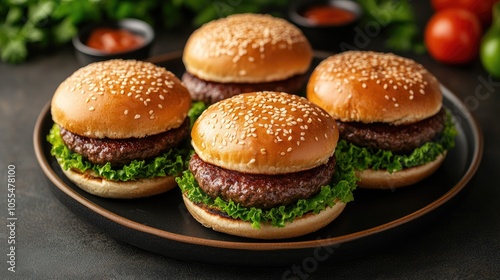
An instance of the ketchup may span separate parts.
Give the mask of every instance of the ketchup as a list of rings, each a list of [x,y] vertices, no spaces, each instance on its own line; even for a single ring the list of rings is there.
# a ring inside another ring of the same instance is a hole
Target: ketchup
[[[313,6],[307,9],[302,15],[313,23],[319,25],[335,25],[349,23],[355,19],[355,14],[347,10],[333,6],[325,5],[319,6]]]
[[[97,28],[93,30],[87,42],[87,46],[96,49],[106,52],[114,53],[117,52],[121,52],[137,48],[138,47],[143,44],[144,40],[142,37],[123,29],[103,28]]]

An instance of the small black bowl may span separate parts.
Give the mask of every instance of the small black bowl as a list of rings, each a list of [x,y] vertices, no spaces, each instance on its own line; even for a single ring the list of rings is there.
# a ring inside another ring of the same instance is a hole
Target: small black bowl
[[[351,46],[355,35],[355,28],[359,23],[363,15],[363,9],[357,2],[350,0],[297,0],[290,4],[288,12],[289,20],[301,29],[305,35],[310,41],[314,49],[316,49],[336,52],[346,50]],[[336,24],[318,24],[311,21],[304,16],[304,13],[307,9],[316,6],[332,6],[351,12],[354,16],[352,20],[347,22]]]
[[[135,19],[124,19],[119,21],[98,23],[88,25],[81,28],[77,36],[74,37],[72,41],[75,48],[77,58],[83,66],[93,62],[119,58],[126,59],[135,59],[142,60],[149,57],[151,48],[155,37],[155,33],[152,27],[147,23],[143,21]],[[142,44],[136,48],[120,52],[106,52],[87,46],[86,43],[93,29],[104,27],[116,29],[125,29],[132,33],[140,36],[144,39]]]

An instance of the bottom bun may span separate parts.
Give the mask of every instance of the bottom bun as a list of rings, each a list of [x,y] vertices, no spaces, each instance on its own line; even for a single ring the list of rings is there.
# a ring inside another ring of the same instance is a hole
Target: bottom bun
[[[285,227],[279,228],[266,223],[261,223],[260,229],[253,228],[250,222],[246,222],[242,220],[229,218],[210,212],[191,201],[183,194],[184,202],[188,210],[195,219],[204,226],[212,229],[216,231],[237,236],[260,239],[282,239],[296,237],[311,233],[320,229],[332,222],[345,208],[346,204],[339,201],[332,207],[328,207],[318,214],[308,213],[299,218],[297,218],[291,223],[287,223]]]
[[[385,170],[374,170],[368,169],[360,171],[356,171],[356,176],[360,179],[358,182],[358,187],[368,189],[393,189],[412,185],[426,178],[436,171],[441,165],[445,159],[446,153],[440,155],[433,161],[423,165],[404,169],[401,171],[390,173]]]
[[[168,176],[128,181],[113,181],[93,176],[91,172],[81,173],[70,170],[62,170],[67,177],[67,178],[83,190],[94,195],[106,198],[131,199],[151,196],[166,192],[176,187],[175,176]]]

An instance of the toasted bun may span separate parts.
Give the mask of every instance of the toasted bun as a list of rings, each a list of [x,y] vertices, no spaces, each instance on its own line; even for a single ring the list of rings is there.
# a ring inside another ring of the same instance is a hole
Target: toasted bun
[[[441,165],[445,159],[446,153],[441,155],[440,155],[433,161],[423,165],[404,169],[401,171],[390,173],[385,170],[376,170],[368,169],[360,171],[356,171],[356,176],[361,180],[357,182],[359,188],[372,189],[393,189],[412,185],[420,181],[434,173]]]
[[[52,99],[51,112],[54,122],[75,134],[92,138],[113,138],[117,139],[135,137],[139,138],[160,133],[180,126],[185,119],[191,104],[191,100],[189,92],[175,75],[165,69],[151,63],[132,60],[111,60],[90,64],[78,70],[64,81],[57,89]]]
[[[281,228],[265,223],[261,223],[261,229],[252,228],[251,223],[238,219],[227,218],[208,211],[189,200],[184,194],[183,199],[187,209],[196,220],[204,226],[213,230],[237,236],[260,239],[278,239],[291,238],[300,236],[317,231],[330,223],[340,215],[347,204],[337,201],[333,207],[328,207],[317,214],[312,213],[308,213]]]
[[[187,71],[201,79],[214,82],[256,83],[283,80],[298,74],[303,74],[309,69],[313,56],[312,48],[308,40],[298,28],[285,20],[268,15],[252,14],[236,14],[228,17],[210,22],[197,29],[189,38],[185,46],[183,57],[183,61]]]
[[[192,145],[195,151],[203,161],[228,169],[246,173],[261,174],[278,174],[295,172],[310,169],[325,163],[334,153],[339,135],[338,128],[335,121],[324,110],[302,97],[281,92],[254,92],[239,95],[219,102],[206,109],[197,120],[192,129]]]
[[[434,115],[442,108],[442,94],[437,79],[421,65],[412,60],[392,54],[358,51],[348,51],[328,58],[321,62],[315,69],[310,77],[307,87],[307,98],[322,107],[336,119],[345,122],[361,122],[365,123],[380,122],[394,124],[407,124],[416,122]]]
[[[147,197],[166,192],[176,187],[175,176],[171,176],[157,177],[149,179],[142,179],[131,181],[112,181],[93,176],[91,172],[79,173],[72,170],[63,170],[64,174],[76,185],[83,190],[94,195],[106,198],[127,199]]]

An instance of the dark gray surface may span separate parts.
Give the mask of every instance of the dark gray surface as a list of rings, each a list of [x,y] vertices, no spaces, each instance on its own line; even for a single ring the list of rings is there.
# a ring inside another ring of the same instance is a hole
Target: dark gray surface
[[[20,65],[0,64],[0,126],[1,130],[0,165],[0,210],[4,230],[0,230],[0,279],[85,279],[89,278],[102,279],[253,279],[257,278],[270,279],[313,279],[350,278],[361,279],[372,278],[376,279],[395,278],[418,279],[498,279],[500,275],[499,263],[500,259],[500,150],[497,141],[500,141],[500,130],[497,126],[500,108],[500,82],[490,80],[477,61],[471,65],[459,67],[444,66],[435,62],[426,55],[412,56],[437,76],[440,81],[465,102],[468,108],[476,117],[484,133],[484,152],[482,164],[474,177],[460,195],[430,215],[423,218],[415,225],[395,232],[380,241],[381,245],[367,251],[356,258],[343,261],[327,259],[317,267],[302,268],[300,263],[282,268],[241,268],[200,264],[171,259],[148,252],[111,238],[70,211],[55,198],[34,156],[32,138],[35,121],[42,108],[50,99],[58,84],[79,67],[70,47],[55,52],[39,55]],[[16,273],[9,272],[7,263],[9,251],[7,221],[7,167],[10,163],[16,165],[16,227]],[[178,30],[179,34],[161,34],[154,50],[155,54],[181,49],[187,34]],[[365,49],[382,49],[375,38]],[[428,14],[428,9],[424,9],[423,21]],[[293,272],[300,268],[302,274]]]

